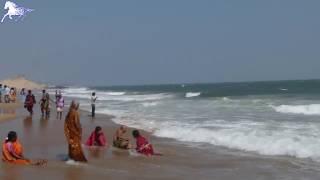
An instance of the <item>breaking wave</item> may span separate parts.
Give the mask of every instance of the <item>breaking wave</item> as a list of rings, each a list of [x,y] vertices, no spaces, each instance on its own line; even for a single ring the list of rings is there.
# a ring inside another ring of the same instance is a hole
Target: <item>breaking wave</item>
[[[248,124],[247,125],[243,124],[243,126],[236,125],[232,128],[231,126],[220,129],[211,129],[200,127],[189,127],[183,126],[179,127],[169,126],[163,127],[155,132],[155,135],[168,138],[173,138],[178,140],[190,142],[207,143],[220,146],[247,151],[250,151],[265,155],[287,155],[302,158],[311,158],[315,160],[320,160],[320,138],[313,136],[305,135],[303,131],[288,130],[276,131],[261,129],[257,126]],[[221,128],[221,124],[217,127]]]
[[[190,92],[186,93],[185,97],[187,98],[196,97],[200,96],[201,94],[201,92]]]
[[[320,104],[312,104],[308,105],[288,105],[272,106],[273,109],[277,112],[284,113],[295,114],[312,115],[320,115]]]

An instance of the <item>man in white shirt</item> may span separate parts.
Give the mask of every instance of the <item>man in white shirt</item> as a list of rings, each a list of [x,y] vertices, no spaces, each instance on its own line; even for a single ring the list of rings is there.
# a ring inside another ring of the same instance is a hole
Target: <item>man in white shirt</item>
[[[92,117],[95,117],[95,105],[97,98],[96,94],[94,93],[96,92],[93,92],[91,98],[92,113]]]

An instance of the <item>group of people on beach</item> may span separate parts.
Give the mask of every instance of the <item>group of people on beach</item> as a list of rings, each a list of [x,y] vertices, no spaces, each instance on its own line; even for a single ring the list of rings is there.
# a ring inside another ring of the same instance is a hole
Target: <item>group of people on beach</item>
[[[57,119],[62,119],[63,109],[65,104],[64,99],[62,95],[61,91],[56,91],[55,100],[54,102],[50,97],[49,93],[44,90],[42,90],[42,93],[41,98],[39,103],[40,103],[41,114],[43,118],[44,116],[47,118],[49,118],[50,117],[51,105],[53,102],[56,106],[57,115]],[[31,115],[33,115],[33,107],[35,103],[36,105],[36,99],[31,90],[28,90],[28,93],[25,98],[24,102],[24,106],[30,114]]]
[[[64,126],[64,132],[68,145],[68,155],[69,159],[78,162],[87,162],[82,146],[82,129],[80,121],[79,108],[79,103],[72,101],[65,119]],[[154,152],[153,147],[146,138],[142,136],[138,130],[133,130],[132,135],[136,142],[136,148],[130,143],[130,139],[127,135],[127,127],[122,125],[116,131],[113,137],[113,147],[126,150],[134,149],[138,153],[147,156],[162,155]],[[3,155],[2,160],[8,163],[30,165],[43,165],[48,162],[45,160],[30,160],[24,157],[23,152],[23,148],[18,139],[17,133],[13,131],[9,131],[7,137],[2,146]],[[108,145],[106,138],[100,126],[97,126],[90,135],[85,144],[87,147],[102,148],[106,148]],[[42,117],[43,116],[49,117],[50,113],[50,102],[52,101],[49,94],[43,89],[40,104]],[[61,119],[64,106],[64,100],[60,91],[56,91],[56,100],[55,100],[57,115],[57,119]],[[24,106],[29,111],[30,115],[33,115],[33,105],[36,104],[36,100],[30,89],[25,97]],[[95,117],[95,102],[97,99],[95,93],[92,93],[91,101],[92,109],[92,117]]]
[[[17,99],[17,89],[13,87],[9,87],[8,85],[4,85],[0,84],[0,103],[15,103]]]
[[[78,111],[79,107],[79,104],[76,104],[75,101],[72,101],[70,107],[70,108],[65,120],[64,130],[68,143],[69,155],[68,153],[69,158],[75,161],[82,162],[87,162],[87,160],[83,153],[81,141],[82,133],[82,129],[80,121],[80,116]],[[136,141],[136,147],[133,147],[130,142],[130,138],[127,135],[127,128],[122,125],[116,131],[113,137],[113,147],[126,150],[135,149],[137,153],[148,156],[157,155],[162,155],[154,152],[153,147],[146,138],[142,136],[138,130],[133,130],[132,134]],[[97,126],[94,130],[90,135],[85,144],[86,146],[91,147],[107,147],[107,143],[106,138],[100,126]]]

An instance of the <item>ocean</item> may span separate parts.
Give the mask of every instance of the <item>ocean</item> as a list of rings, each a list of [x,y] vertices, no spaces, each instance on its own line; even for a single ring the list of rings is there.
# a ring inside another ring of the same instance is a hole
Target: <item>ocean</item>
[[[275,156],[291,156],[297,158],[306,158],[316,161],[320,161],[320,80],[300,80],[296,81],[245,82],[235,83],[195,84],[128,86],[91,87],[63,87],[62,92],[65,97],[79,100],[83,110],[90,110],[90,96],[93,91],[97,93],[98,98],[97,105],[97,113],[109,114],[115,116],[114,122],[146,130],[159,137],[171,138],[195,146],[195,148],[209,148],[222,147],[257,154]]]

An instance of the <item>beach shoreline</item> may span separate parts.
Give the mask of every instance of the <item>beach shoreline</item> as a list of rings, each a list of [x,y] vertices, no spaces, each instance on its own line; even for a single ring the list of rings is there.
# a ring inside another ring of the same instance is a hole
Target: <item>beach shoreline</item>
[[[49,177],[45,179],[64,179],[68,180],[79,179],[101,179],[118,177],[116,179],[227,179],[225,180],[234,179],[279,179],[285,175],[289,179],[314,179],[318,178],[320,173],[316,169],[301,170],[303,165],[299,163],[299,159],[284,157],[253,156],[245,153],[241,155],[225,148],[221,148],[217,147],[213,150],[204,148],[196,148],[181,142],[172,139],[156,137],[145,131],[141,130],[143,135],[147,137],[154,146],[155,150],[164,154],[164,156],[147,157],[130,155],[129,151],[119,150],[112,147],[112,137],[119,125],[112,121],[113,115],[97,114],[96,118],[92,119],[89,112],[80,110],[83,133],[82,143],[84,143],[92,131],[97,125],[101,126],[107,138],[109,146],[107,149],[98,151],[89,149],[84,147],[86,156],[90,162],[86,165],[66,164],[63,160],[67,154],[67,146],[63,130],[64,120],[57,120],[55,116],[55,111],[53,108],[50,119],[45,119],[41,118],[39,104],[34,107],[35,113],[31,119],[25,109],[21,106],[13,106],[8,108],[15,114],[15,117],[0,122],[0,134],[3,139],[9,130],[15,130],[25,148],[25,156],[35,159],[39,158],[44,159],[48,159],[49,163],[46,167],[28,167],[14,166],[2,163],[1,162],[0,179],[31,179],[43,177]],[[131,135],[132,128],[129,127],[128,134],[133,142]],[[0,110],[5,108],[0,105]],[[66,107],[64,116],[67,111]]]

